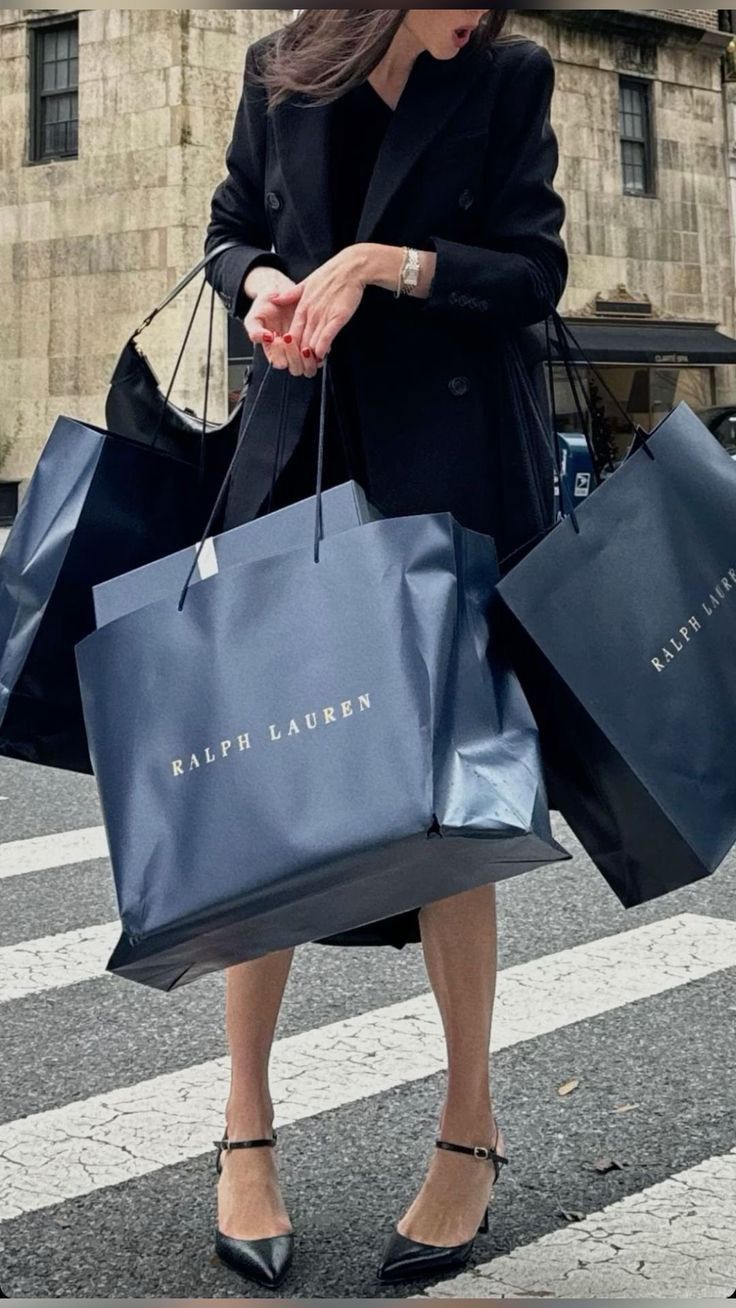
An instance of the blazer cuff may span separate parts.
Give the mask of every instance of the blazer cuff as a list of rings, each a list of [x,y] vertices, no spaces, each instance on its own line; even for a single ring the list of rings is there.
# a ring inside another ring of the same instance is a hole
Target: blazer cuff
[[[423,304],[426,310],[447,310],[475,321],[482,321],[489,317],[493,308],[485,281],[491,274],[491,269],[486,270],[483,266],[487,260],[491,261],[495,258],[493,252],[446,239],[438,236],[431,236],[428,240],[429,247],[436,253],[435,271]]]
[[[222,256],[221,287],[220,294],[229,315],[234,318],[242,320],[248,313],[252,304],[252,299],[246,295],[243,284],[250,270],[258,266],[271,266],[288,275],[285,261],[275,252],[244,245],[224,252]]]
[[[561,295],[563,283],[555,273],[551,256],[523,254],[519,251],[504,251],[469,245],[434,236],[428,239],[437,256],[435,273],[423,305],[427,311],[448,311],[469,323],[485,325],[492,329],[526,326],[543,320]]]

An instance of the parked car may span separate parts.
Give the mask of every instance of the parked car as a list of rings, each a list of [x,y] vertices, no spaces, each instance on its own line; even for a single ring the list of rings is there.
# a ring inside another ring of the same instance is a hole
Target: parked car
[[[713,406],[699,410],[698,416],[729,453],[732,457],[736,458],[736,404]]]

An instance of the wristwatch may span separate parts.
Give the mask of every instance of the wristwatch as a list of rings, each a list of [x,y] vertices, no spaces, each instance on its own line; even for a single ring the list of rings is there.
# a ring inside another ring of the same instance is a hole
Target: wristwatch
[[[407,246],[403,247],[404,255],[400,269],[395,298],[399,298],[402,292],[408,294],[418,286],[420,267],[419,252],[415,249]]]

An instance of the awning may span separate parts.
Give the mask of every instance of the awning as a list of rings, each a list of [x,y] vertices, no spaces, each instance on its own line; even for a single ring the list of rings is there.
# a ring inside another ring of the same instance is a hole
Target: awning
[[[583,350],[594,363],[639,363],[665,366],[693,364],[723,364],[736,363],[736,340],[718,331],[709,324],[646,322],[620,323],[585,321],[577,321],[571,317],[568,324]],[[583,357],[570,342],[571,351],[576,361],[583,362]]]

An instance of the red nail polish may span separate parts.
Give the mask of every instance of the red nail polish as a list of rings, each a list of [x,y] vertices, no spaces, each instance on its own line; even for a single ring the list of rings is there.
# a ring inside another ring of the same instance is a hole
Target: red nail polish
[[[303,348],[302,353],[305,358],[309,358],[311,355],[311,349],[309,348]]]
[[[263,336],[264,341],[268,343],[272,343],[274,339],[273,335],[270,333],[264,333],[264,338]]]
[[[292,342],[292,336],[289,334],[284,334],[282,338],[284,342],[284,343],[289,344]]]

